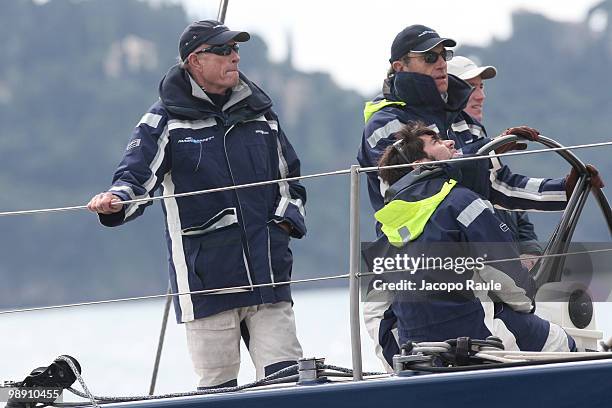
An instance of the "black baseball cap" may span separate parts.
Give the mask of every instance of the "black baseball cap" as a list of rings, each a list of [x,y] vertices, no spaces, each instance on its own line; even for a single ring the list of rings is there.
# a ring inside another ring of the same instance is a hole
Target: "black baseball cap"
[[[231,31],[227,26],[220,22],[215,20],[200,20],[192,23],[186,27],[180,37],[179,44],[179,54],[182,61],[184,61],[190,53],[194,51],[200,45],[205,43],[211,45],[222,45],[232,40],[238,42],[247,42],[250,38],[250,33],[242,31]]]
[[[391,46],[391,55],[390,62],[397,61],[403,56],[410,52],[427,52],[441,43],[445,46],[452,47],[456,46],[456,42],[448,38],[441,38],[436,31],[428,27],[421,25],[412,25],[407,27],[397,34]]]

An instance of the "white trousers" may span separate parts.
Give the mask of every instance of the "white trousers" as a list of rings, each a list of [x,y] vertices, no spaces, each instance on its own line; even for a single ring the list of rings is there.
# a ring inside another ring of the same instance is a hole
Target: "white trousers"
[[[294,313],[290,302],[273,303],[233,309],[204,318],[185,323],[188,348],[195,371],[199,378],[198,387],[211,387],[222,384],[237,378],[240,365],[241,322],[248,332],[249,341],[247,346],[256,370],[257,379],[263,378],[266,366],[287,361],[296,361],[302,357],[302,349],[297,338]]]

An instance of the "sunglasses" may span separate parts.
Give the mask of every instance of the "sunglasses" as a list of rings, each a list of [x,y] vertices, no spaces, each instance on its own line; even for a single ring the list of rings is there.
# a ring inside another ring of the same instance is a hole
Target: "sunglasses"
[[[413,56],[406,56],[409,58],[418,58],[422,57],[427,64],[433,64],[437,62],[439,57],[442,57],[445,61],[449,61],[453,58],[454,54],[454,50],[447,50],[445,49],[438,53],[433,51],[429,51]]]
[[[212,47],[205,48],[194,53],[197,54],[206,53],[210,53],[221,56],[226,56],[230,55],[233,50],[238,54],[240,48],[238,42],[231,45],[228,44],[211,46]]]

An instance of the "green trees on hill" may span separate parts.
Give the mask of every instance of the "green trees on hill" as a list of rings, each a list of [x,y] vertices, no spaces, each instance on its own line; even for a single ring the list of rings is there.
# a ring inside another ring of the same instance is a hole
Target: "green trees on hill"
[[[1,211],[84,204],[94,193],[106,189],[134,125],[157,97],[157,85],[164,72],[176,61],[176,40],[188,20],[181,6],[154,6],[135,0],[52,0],[40,5],[30,0],[4,1],[0,21],[0,102]],[[112,230],[100,227],[94,215],[82,212],[0,219],[0,280],[0,308],[68,302],[164,292],[167,284],[165,243],[160,205],[156,203],[144,216],[129,225]],[[556,23],[538,15],[522,13],[514,17],[514,35],[506,41],[497,41],[485,48],[464,47],[457,52],[478,57],[483,63],[497,65],[500,76],[486,85],[489,98],[485,122],[491,134],[515,124],[528,123],[568,145],[608,139],[606,124],[612,115],[608,73],[612,56],[610,28],[594,34],[585,24]],[[353,162],[361,137],[363,103],[369,97],[339,88],[326,73],[303,74],[287,63],[272,63],[267,57],[267,46],[256,36],[241,49],[243,71],[272,96],[284,128],[302,159],[303,174],[346,168]],[[336,176],[304,182],[310,192],[307,207],[309,237],[293,244],[296,261],[293,276],[300,277],[346,273],[348,250],[348,178]],[[558,163],[540,159],[520,162],[521,170],[543,176],[559,175]],[[597,163],[604,175],[612,175],[605,150],[587,154],[588,160]],[[364,193],[363,235],[371,238],[370,207]]]

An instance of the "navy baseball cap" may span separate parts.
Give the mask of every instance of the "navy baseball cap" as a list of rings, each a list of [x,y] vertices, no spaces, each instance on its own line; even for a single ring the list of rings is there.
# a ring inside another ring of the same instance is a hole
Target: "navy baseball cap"
[[[450,47],[456,46],[456,42],[448,38],[441,38],[436,31],[428,27],[421,25],[411,25],[402,30],[395,38],[391,47],[391,55],[390,62],[399,60],[405,55],[410,52],[425,52],[430,50],[440,44]]]
[[[202,20],[192,23],[186,27],[180,37],[179,44],[179,54],[182,61],[186,59],[189,54],[202,44],[217,45],[223,45],[230,41],[245,42],[250,39],[250,33],[242,31],[231,31],[227,26],[216,20]]]

